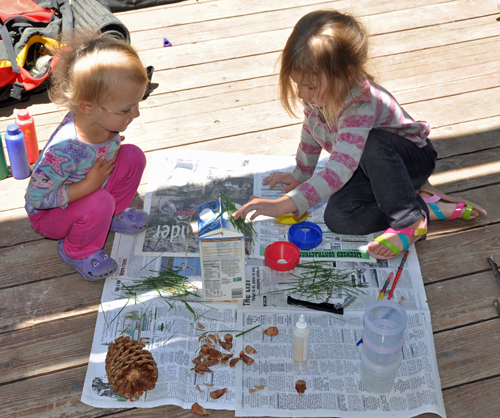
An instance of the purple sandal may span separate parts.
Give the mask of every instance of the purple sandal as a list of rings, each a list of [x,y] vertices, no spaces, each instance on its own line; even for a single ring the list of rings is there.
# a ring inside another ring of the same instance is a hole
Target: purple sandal
[[[116,271],[117,267],[116,261],[106,254],[104,250],[99,250],[90,256],[83,259],[72,259],[65,254],[63,244],[64,240],[62,238],[58,243],[57,251],[61,259],[72,267],[88,281],[96,281],[104,279],[111,275]]]
[[[145,230],[149,222],[149,217],[148,213],[142,210],[133,208],[127,208],[122,212],[114,216],[111,224],[110,231],[116,232],[124,234],[133,235],[138,234]]]

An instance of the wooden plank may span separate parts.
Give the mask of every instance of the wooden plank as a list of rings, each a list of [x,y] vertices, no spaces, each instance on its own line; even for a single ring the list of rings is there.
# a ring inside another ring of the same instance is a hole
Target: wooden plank
[[[42,376],[12,383],[2,386],[0,393],[0,402],[2,406],[2,416],[12,418],[22,417],[27,418],[38,418],[79,417],[95,417],[104,416],[110,413],[119,411],[111,409],[97,409],[85,404],[80,401],[87,367],[78,367]]]
[[[74,367],[86,366],[89,360],[95,328],[97,314],[95,312],[90,314],[71,318],[64,320],[46,322],[26,329],[8,333],[1,336],[2,351],[0,349],[0,363],[2,370],[0,377],[0,385],[13,381],[30,378]]]
[[[439,332],[448,329],[462,327],[483,321],[498,318],[498,315],[492,302],[496,298],[500,298],[500,288],[496,282],[491,270],[475,274],[435,283],[431,282],[429,277],[424,278],[426,296],[431,314],[433,332]]]
[[[448,184],[453,185],[454,190],[465,190],[484,185],[494,183],[498,181],[498,174],[500,171],[500,147],[474,153],[466,154],[444,159],[438,161],[434,172],[429,181],[439,187]]]
[[[243,15],[235,15],[220,17],[215,15],[201,22],[180,23],[174,14],[167,22],[162,22],[161,26],[145,30],[134,32],[134,28],[137,24],[137,18],[129,27],[132,31],[132,42],[139,51],[161,47],[163,38],[167,37],[175,47],[191,43],[196,43],[245,35],[251,35],[278,29],[291,29],[301,17],[312,11],[324,8],[333,8],[337,10],[351,13],[363,19],[368,26],[370,34],[376,34],[399,30],[445,23],[460,19],[479,17],[492,10],[487,3],[475,8],[463,7],[467,0],[448,2],[435,3],[427,1],[427,6],[420,4],[420,8],[414,9],[414,0],[404,0],[397,3],[384,1],[380,2],[365,0],[354,3],[350,1],[340,1],[309,4],[288,2],[285,9],[275,7],[283,7],[283,3],[273,2],[256,12]],[[228,6],[241,8],[240,2],[232,1]],[[153,17],[155,12],[151,9],[143,12],[149,17]],[[417,11],[419,18],[412,17]],[[447,13],[442,13],[444,7]]]
[[[498,388],[500,384],[500,377],[496,377],[484,380],[456,387],[443,391],[443,396],[446,407],[446,412],[448,417],[453,418],[488,417],[497,417],[500,406],[500,398],[498,395]]]
[[[488,270],[489,266],[486,259],[491,253],[495,257],[497,256],[499,247],[500,225],[490,225],[473,229],[454,233],[439,237],[439,239],[428,239],[424,241],[419,241],[416,245],[422,273],[424,280],[435,281],[443,280],[461,275],[468,275]]]
[[[9,246],[20,245],[26,242],[41,239],[41,236],[35,232],[29,223],[25,210],[20,208],[16,209],[5,206],[6,211],[0,211],[0,250],[2,247]]]
[[[500,375],[500,353],[498,349],[500,342],[500,318],[440,333],[434,335],[437,360],[443,389],[498,376]]]
[[[1,290],[3,300],[0,311],[0,333],[23,330],[42,324],[82,315],[95,314],[99,307],[104,282],[87,282],[79,274],[75,273],[63,277],[45,280]]]
[[[121,417],[146,417],[167,416],[171,418],[192,418],[193,415],[190,410],[185,410],[176,406],[165,406],[149,409],[115,409],[95,408],[80,402],[87,367],[77,367],[68,370],[64,370],[38,377],[3,385],[0,394],[0,402],[2,406],[2,418],[58,418],[63,417],[82,418],[105,417],[111,415]],[[210,410],[212,418],[234,418],[234,411],[215,410]]]
[[[0,250],[0,257],[3,261],[0,265],[0,288],[12,286],[18,286],[22,284],[34,282],[49,278],[60,277],[74,273],[74,269],[60,259],[57,253],[57,240],[43,239],[1,249]],[[114,233],[111,232],[108,236],[104,249],[110,254],[114,237]],[[22,260],[29,260],[29,263],[23,263]],[[32,269],[34,265],[37,269]]]

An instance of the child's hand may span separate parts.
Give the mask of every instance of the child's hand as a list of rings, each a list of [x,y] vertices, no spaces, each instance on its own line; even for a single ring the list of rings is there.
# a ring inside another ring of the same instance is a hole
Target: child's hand
[[[106,161],[104,156],[99,158],[94,164],[87,174],[84,181],[86,182],[89,188],[94,188],[94,191],[100,188],[105,181],[114,169],[116,158],[118,150],[110,161]]]
[[[69,184],[69,201],[72,202],[87,196],[100,188],[109,175],[114,170],[115,163],[119,150],[117,150],[112,159],[106,162],[104,156],[97,159],[82,181],[75,183]]]
[[[254,220],[257,216],[262,215],[278,218],[284,214],[297,211],[297,208],[293,202],[289,197],[285,196],[276,200],[263,199],[265,198],[252,197],[251,200],[235,212],[232,215],[235,220],[240,218],[245,219],[248,213],[252,211],[255,211],[250,218],[250,220]]]
[[[269,189],[273,189],[278,183],[287,184],[288,186],[282,189],[282,193],[287,193],[292,190],[296,188],[300,183],[292,176],[290,172],[274,172],[263,180],[263,185],[271,184]]]

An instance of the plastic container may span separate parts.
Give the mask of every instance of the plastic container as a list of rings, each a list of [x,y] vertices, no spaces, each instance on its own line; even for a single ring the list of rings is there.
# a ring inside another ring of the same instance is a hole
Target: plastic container
[[[365,311],[364,318],[363,343],[366,341],[380,347],[393,347],[399,344],[403,338],[407,323],[407,317],[406,312],[400,304],[389,300],[377,300],[369,304]]]
[[[310,330],[306,322],[303,314],[300,314],[299,321],[297,321],[295,326],[293,329],[293,349],[292,356],[294,360],[298,362],[302,362],[306,361],[308,357],[309,347],[309,342]]]
[[[6,162],[5,154],[4,153],[2,140],[0,134],[0,180],[6,178],[9,174],[8,168]]]
[[[276,218],[275,217],[276,222],[283,224],[289,225],[299,223],[306,220],[308,216],[307,212],[302,215],[303,216],[297,217],[292,213],[285,214],[280,217]]]
[[[5,135],[5,140],[10,162],[12,175],[15,179],[24,179],[30,176],[31,172],[29,164],[23,132],[20,129],[18,125],[14,124],[7,125],[7,132]]]
[[[267,266],[276,271],[290,271],[298,265],[300,258],[300,251],[294,244],[284,241],[278,241],[267,246],[264,253],[264,256]]]
[[[363,351],[361,351],[360,382],[365,389],[374,394],[383,394],[388,392],[393,388],[395,381],[401,362],[401,355],[396,362],[390,365],[381,366],[371,362],[364,356]]]
[[[34,120],[30,115],[27,109],[19,109],[17,112],[15,122],[20,128],[24,135],[25,142],[27,151],[28,159],[29,164],[34,164],[39,156],[39,149],[35,127]]]
[[[314,223],[305,221],[294,225],[290,226],[288,233],[288,241],[296,245],[299,249],[306,250],[312,249],[316,247],[321,243],[322,239],[322,231],[320,227]]]
[[[401,349],[404,344],[404,338],[401,342],[394,346],[390,347],[383,347],[377,346],[373,344],[368,340],[363,340],[363,344],[361,346],[361,350],[366,358],[373,363],[383,366],[394,364],[396,362],[401,359]]]

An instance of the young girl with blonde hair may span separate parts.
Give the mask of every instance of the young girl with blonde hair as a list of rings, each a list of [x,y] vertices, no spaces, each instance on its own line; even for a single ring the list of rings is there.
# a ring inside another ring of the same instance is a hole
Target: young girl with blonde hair
[[[34,229],[46,237],[59,240],[57,250],[62,260],[77,270],[85,279],[93,281],[103,279],[111,275],[117,268],[117,263],[102,250],[109,230],[132,235],[144,230],[148,222],[148,213],[129,207],[139,185],[146,162],[144,154],[137,146],[131,144],[123,145],[121,134],[139,114],[139,103],[143,97],[148,83],[147,73],[136,51],[127,43],[110,36],[93,33],[76,33],[72,39],[65,39],[64,48],[56,52],[57,64],[52,75],[50,98],[56,104],[64,107],[69,111],[48,142],[35,164],[25,197],[27,214]]]
[[[276,200],[254,198],[232,215],[237,219],[254,210],[251,220],[260,215],[276,217],[292,212],[299,216],[324,199],[330,197],[323,217],[329,229],[338,234],[367,234],[387,229],[384,233],[369,244],[368,252],[376,258],[385,259],[393,258],[427,233],[428,219],[454,220],[458,217],[469,220],[487,213],[479,207],[426,188],[417,192],[427,181],[435,166],[436,153],[429,139],[430,125],[426,122],[414,120],[383,87],[375,83],[366,68],[368,57],[368,39],[362,24],[355,17],[332,10],[318,10],[305,15],[295,26],[282,54],[279,81],[281,102],[289,113],[294,114],[298,98],[303,102],[305,117],[294,170],[288,173],[275,172],[263,180],[273,188],[279,183],[287,185],[283,190],[286,195]],[[331,154],[323,170],[314,173],[322,148]]]

